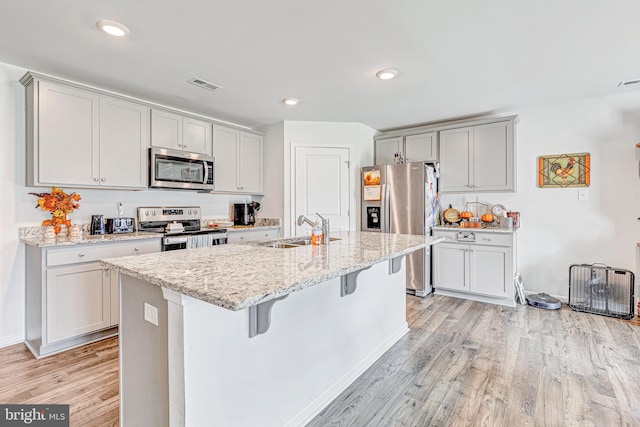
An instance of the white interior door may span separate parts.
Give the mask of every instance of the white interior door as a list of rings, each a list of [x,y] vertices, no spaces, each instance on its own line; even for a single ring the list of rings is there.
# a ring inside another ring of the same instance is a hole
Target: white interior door
[[[293,185],[294,193],[294,225],[292,229],[295,235],[302,235],[309,234],[310,227],[306,223],[298,227],[295,219],[300,215],[305,215],[314,221],[317,212],[330,220],[331,229],[348,230],[350,209],[349,202],[350,187],[349,176],[349,148],[317,147],[295,147],[295,179]]]

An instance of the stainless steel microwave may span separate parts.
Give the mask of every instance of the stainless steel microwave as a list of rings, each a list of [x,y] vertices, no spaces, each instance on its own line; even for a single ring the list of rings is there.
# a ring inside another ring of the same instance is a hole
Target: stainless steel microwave
[[[149,184],[150,188],[180,189],[210,191],[214,189],[214,157],[208,155],[154,147],[149,148]]]

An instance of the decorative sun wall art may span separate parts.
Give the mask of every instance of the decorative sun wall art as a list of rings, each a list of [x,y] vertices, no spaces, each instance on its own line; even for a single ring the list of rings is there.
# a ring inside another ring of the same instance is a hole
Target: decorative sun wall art
[[[576,153],[572,154],[565,154],[538,156],[538,186],[542,188],[586,187],[590,185],[590,153]]]

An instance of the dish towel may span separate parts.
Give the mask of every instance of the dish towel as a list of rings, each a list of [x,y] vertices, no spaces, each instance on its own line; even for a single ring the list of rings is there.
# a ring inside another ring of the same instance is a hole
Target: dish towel
[[[187,245],[187,249],[193,248],[206,247],[212,246],[213,242],[213,234],[203,234],[199,235],[192,235],[188,236]]]

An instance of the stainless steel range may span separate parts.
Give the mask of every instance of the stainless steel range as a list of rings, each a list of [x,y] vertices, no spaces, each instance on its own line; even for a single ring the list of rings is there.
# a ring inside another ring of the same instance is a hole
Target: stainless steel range
[[[228,235],[226,229],[216,229],[202,228],[201,222],[202,216],[201,207],[139,207],[137,211],[138,231],[163,233],[162,250],[166,251],[226,244]]]

